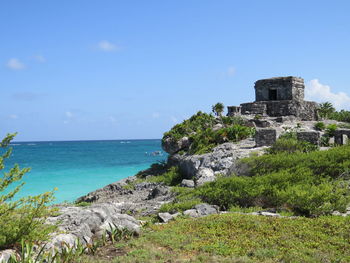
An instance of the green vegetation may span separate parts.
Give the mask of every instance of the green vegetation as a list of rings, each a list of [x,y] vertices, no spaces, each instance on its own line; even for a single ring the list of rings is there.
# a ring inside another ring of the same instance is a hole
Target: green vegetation
[[[21,241],[34,242],[47,239],[49,234],[55,229],[55,226],[49,226],[44,224],[45,220],[54,210],[49,208],[47,206],[53,199],[53,192],[49,192],[36,196],[30,196],[18,199],[17,201],[13,201],[14,196],[20,191],[24,183],[20,183],[21,178],[31,169],[27,168],[21,169],[17,164],[14,167],[3,173],[3,177],[0,180],[0,249],[5,249],[19,245]],[[8,134],[4,140],[0,143],[0,147],[3,148],[3,153],[0,157],[0,170],[4,170],[5,166],[4,161],[11,156],[12,149],[8,147],[11,141],[16,134]],[[10,190],[7,188],[13,183],[17,183],[17,186]]]
[[[219,102],[217,103],[216,104],[212,106],[212,112],[217,116],[221,116],[224,111],[224,104]]]
[[[258,157],[251,157],[240,161],[249,167],[248,176],[239,176],[223,177],[195,189],[189,189],[185,191],[177,190],[178,195],[173,203],[163,205],[161,210],[173,212],[186,210],[192,204],[203,202],[218,205],[224,210],[228,210],[232,207],[253,207],[257,206],[267,208],[274,207],[282,211],[290,211],[297,215],[312,216],[317,216],[329,214],[335,210],[344,212],[350,201],[349,180],[348,172],[350,167],[350,146],[343,146],[333,148],[327,151],[315,151],[306,153],[301,150],[293,153],[287,152],[269,154]]]
[[[342,122],[350,122],[350,111],[343,110],[337,111],[335,109],[331,102],[324,102],[319,105],[319,110],[318,110],[320,118],[336,120]]]
[[[170,167],[166,172],[161,175],[155,176],[153,176],[147,179],[148,182],[155,182],[159,183],[161,182],[167,185],[172,186],[179,185],[181,182],[183,178],[182,174],[180,172],[178,167],[174,166],[172,167]]]
[[[236,142],[254,135],[255,130],[253,128],[245,126],[241,118],[233,117],[221,117],[217,118],[212,115],[200,112],[179,124],[175,125],[169,132],[164,133],[163,140],[170,138],[174,141],[179,140],[184,137],[188,137],[191,143],[188,149],[182,149],[190,154],[201,154],[209,152],[217,145],[226,142]],[[223,127],[218,129],[213,129],[217,123]]]
[[[318,150],[318,146],[305,141],[301,141],[297,139],[296,134],[297,133],[291,132],[283,135],[268,149],[267,150],[268,153],[273,154],[284,153],[288,153],[305,152],[305,153],[313,151]]]
[[[317,122],[314,126],[315,129],[319,131],[323,131],[326,127],[324,123],[325,122]]]
[[[332,103],[328,102],[324,102],[319,105],[319,109],[318,111],[321,118],[329,119],[334,112],[336,111]]]
[[[287,218],[275,218],[234,214],[226,214],[224,215],[216,215],[195,219],[185,219],[181,218],[164,225],[152,225],[146,229],[141,237],[121,243],[115,246],[119,251],[119,255],[114,260],[102,261],[86,258],[84,262],[121,262],[125,263],[132,262],[160,262],[241,262],[253,263],[260,262],[284,262],[288,263],[297,262],[350,262],[350,218],[338,217],[322,217],[311,219],[302,217],[293,219]]]

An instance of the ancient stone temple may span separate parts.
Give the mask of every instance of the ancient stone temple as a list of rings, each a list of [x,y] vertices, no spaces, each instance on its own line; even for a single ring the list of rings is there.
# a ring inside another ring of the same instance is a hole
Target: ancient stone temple
[[[228,106],[228,116],[241,115],[250,115],[248,114],[274,117],[287,116],[294,116],[302,120],[317,120],[317,109],[318,105],[316,102],[304,101],[304,91],[305,87],[303,78],[289,76],[287,77],[278,77],[259,80],[255,82],[255,93],[256,97],[255,102],[248,103],[244,103],[239,106]]]

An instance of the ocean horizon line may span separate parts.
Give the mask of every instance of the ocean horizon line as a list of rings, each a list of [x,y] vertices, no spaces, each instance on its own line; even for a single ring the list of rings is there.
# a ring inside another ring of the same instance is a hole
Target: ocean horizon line
[[[95,139],[71,140],[31,140],[19,141],[15,140],[11,141],[11,144],[16,143],[36,143],[53,142],[89,142],[108,141],[144,141],[149,140],[147,141],[154,140],[161,140],[161,138],[149,139],[150,138],[146,139]]]

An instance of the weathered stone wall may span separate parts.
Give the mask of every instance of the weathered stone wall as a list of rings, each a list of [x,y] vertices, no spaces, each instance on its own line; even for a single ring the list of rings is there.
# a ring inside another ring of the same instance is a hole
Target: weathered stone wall
[[[272,99],[269,96],[269,90],[276,90],[277,94],[276,100],[293,100],[302,101],[304,98],[304,79],[290,76],[288,77],[281,77],[266,79],[259,80],[255,82],[256,102],[263,101],[268,101]]]
[[[227,107],[228,111],[227,116],[231,116],[240,115],[241,113],[241,107],[239,106],[229,106]]]
[[[241,104],[241,114],[259,114],[263,116],[267,115],[272,117],[289,116],[291,115],[297,117],[302,120],[317,120],[317,110],[318,104],[314,102],[302,101],[286,100],[288,101],[265,101]]]
[[[334,141],[336,144],[341,145],[346,144],[348,140],[350,137],[350,129],[337,129],[335,132]]]
[[[314,102],[302,101],[295,101],[291,100],[293,101],[273,101],[265,102],[267,106],[267,115],[275,117],[286,116],[292,115],[301,119],[302,120],[306,120],[310,121],[313,120],[317,120],[317,114],[316,110],[318,105]]]
[[[267,107],[266,103],[258,102],[255,102],[251,103],[245,103],[241,104],[241,114],[253,114],[266,115],[267,111]]]
[[[320,133],[316,131],[301,131],[297,132],[297,139],[299,140],[308,142],[315,145],[318,145],[320,140]]]
[[[276,130],[274,129],[268,128],[264,128],[262,129],[257,129],[255,135],[255,137],[256,147],[267,146],[274,144],[276,140],[277,135],[276,134]]]

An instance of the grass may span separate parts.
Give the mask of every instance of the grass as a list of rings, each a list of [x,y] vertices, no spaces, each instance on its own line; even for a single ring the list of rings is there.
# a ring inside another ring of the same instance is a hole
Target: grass
[[[194,219],[181,218],[164,225],[152,225],[144,231],[141,237],[117,244],[118,256],[109,262],[245,262],[350,262],[350,218],[327,216],[315,218],[307,218],[301,217],[293,219],[289,218],[276,218],[248,215],[234,214],[215,215]],[[91,261],[87,258],[85,262],[105,262],[103,261]]]

